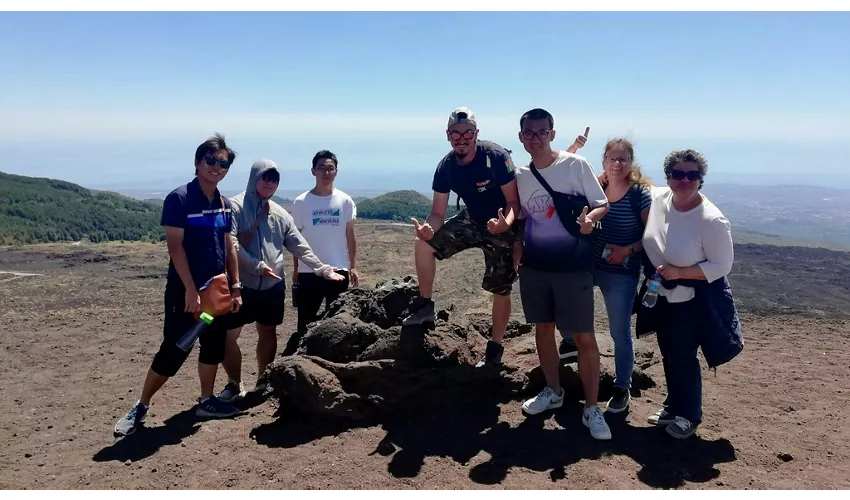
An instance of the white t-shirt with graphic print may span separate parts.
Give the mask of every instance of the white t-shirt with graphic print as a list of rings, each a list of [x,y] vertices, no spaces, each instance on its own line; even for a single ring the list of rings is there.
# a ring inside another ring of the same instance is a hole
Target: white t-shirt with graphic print
[[[563,226],[553,204],[551,197],[527,166],[520,167],[517,173],[518,191],[522,217],[527,219],[525,235],[524,265],[541,271],[558,272],[567,264],[564,255],[573,255],[573,247],[579,242]],[[607,198],[590,163],[584,157],[561,150],[552,165],[538,171],[553,191],[585,196],[589,203],[588,211],[608,203]]]
[[[308,191],[300,195],[294,200],[293,217],[297,228],[308,242],[315,255],[319,258],[322,263],[330,265],[336,269],[349,270],[349,260],[346,236],[346,224],[356,218],[356,206],[352,198],[344,192],[335,188],[331,195],[325,196],[318,196]],[[299,259],[299,273],[313,273],[312,269]]]

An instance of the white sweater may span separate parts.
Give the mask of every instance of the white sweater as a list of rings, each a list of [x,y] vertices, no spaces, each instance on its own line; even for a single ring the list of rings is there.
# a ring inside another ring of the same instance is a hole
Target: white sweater
[[[653,189],[653,199],[643,238],[643,243],[647,256],[654,266],[669,265],[680,267],[700,266],[708,282],[712,282],[725,276],[731,271],[734,255],[731,233],[731,225],[719,209],[704,196],[701,204],[687,212],[680,212],[672,204],[672,191],[668,189]],[[673,289],[667,290],[662,286],[659,293],[667,298],[670,303],[686,302],[694,297],[694,289],[690,287],[678,286]]]

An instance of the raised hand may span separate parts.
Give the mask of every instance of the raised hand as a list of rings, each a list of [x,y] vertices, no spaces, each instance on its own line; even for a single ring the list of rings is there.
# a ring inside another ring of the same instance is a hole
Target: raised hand
[[[507,222],[504,216],[503,209],[499,207],[497,215],[497,218],[493,218],[488,221],[487,225],[488,231],[492,234],[499,234],[504,232],[511,228]]]
[[[588,217],[588,208],[589,207],[585,206],[582,212],[577,219],[577,221],[580,225],[580,230],[581,234],[591,234],[593,229],[593,220]]]
[[[579,149],[585,145],[590,131],[590,127],[586,127],[584,135],[579,135],[571,146],[566,150],[571,153],[576,153]]]
[[[433,229],[427,221],[425,224],[420,224],[416,218],[412,218],[411,220],[413,223],[416,230],[416,234],[419,239],[423,241],[428,241],[432,239],[434,234]]]

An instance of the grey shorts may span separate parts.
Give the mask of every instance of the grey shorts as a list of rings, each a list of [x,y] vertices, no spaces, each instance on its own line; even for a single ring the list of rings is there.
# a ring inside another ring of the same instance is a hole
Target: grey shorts
[[[525,319],[529,323],[556,323],[557,330],[578,333],[592,333],[594,329],[594,308],[593,275],[586,271],[566,273],[546,272],[533,269],[526,266],[520,266],[519,273],[520,292]]]

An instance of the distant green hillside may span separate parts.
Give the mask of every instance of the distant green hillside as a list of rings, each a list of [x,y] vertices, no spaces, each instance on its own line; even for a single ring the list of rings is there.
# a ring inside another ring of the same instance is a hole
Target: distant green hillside
[[[358,217],[369,219],[407,221],[414,216],[422,222],[429,215],[432,203],[430,199],[418,192],[410,190],[390,192],[377,197],[358,202],[357,207]],[[448,215],[456,213],[455,205],[450,203]]]
[[[93,242],[117,240],[138,241],[160,241],[164,239],[164,229],[160,226],[161,202],[140,201],[114,193],[89,190],[78,185],[59,180],[12,175],[0,172],[0,244],[9,244],[89,240]]]

